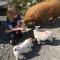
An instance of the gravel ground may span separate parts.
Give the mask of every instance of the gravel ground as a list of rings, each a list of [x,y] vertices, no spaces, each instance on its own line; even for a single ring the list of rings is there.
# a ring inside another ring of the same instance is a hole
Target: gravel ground
[[[24,56],[27,58],[23,60],[60,60],[60,21],[56,21],[54,25],[56,27],[50,28],[43,28],[43,29],[52,31],[54,33],[54,37],[57,39],[53,40],[53,44],[51,45],[50,46],[49,42],[41,42],[41,46],[35,46],[31,52],[24,55]],[[15,60],[15,56],[13,54],[13,50],[12,52],[13,45],[12,45],[5,41],[8,41],[5,39],[6,40],[3,39],[4,42],[5,40],[4,44],[0,39],[0,60]],[[2,38],[3,38],[3,37],[2,36]]]

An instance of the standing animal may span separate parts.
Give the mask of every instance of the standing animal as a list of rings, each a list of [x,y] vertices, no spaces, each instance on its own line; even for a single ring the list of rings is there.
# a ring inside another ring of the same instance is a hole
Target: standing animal
[[[25,23],[26,25],[32,23],[30,24],[34,23],[32,24],[37,23],[43,23],[47,21],[47,22],[53,20],[55,18],[59,17],[60,15],[60,1],[58,0],[50,0],[52,1],[48,0],[47,1],[41,2],[35,5],[34,5],[30,8],[28,10],[26,14],[24,19],[25,21]]]
[[[32,40],[33,42],[32,38],[29,38],[27,39],[23,42],[20,44],[13,47],[13,52],[16,58],[16,60],[20,59],[18,58],[20,57],[21,59],[21,54],[24,53],[30,52],[32,50],[31,46],[32,48],[33,44]]]
[[[52,44],[53,37],[53,33],[50,31],[41,31],[37,28],[39,28],[39,26],[35,26],[37,27],[33,30],[33,32],[35,39],[37,39],[38,44],[39,46],[41,39],[43,41],[47,40],[51,40],[50,41]]]

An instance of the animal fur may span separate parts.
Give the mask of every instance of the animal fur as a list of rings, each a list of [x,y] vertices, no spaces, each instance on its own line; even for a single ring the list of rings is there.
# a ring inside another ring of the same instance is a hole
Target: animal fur
[[[33,38],[28,38],[30,39],[27,39],[22,43],[13,47],[13,52],[16,58],[16,60],[20,59],[18,58],[20,57],[21,59],[21,54],[24,53],[30,52],[32,49],[31,47],[33,46],[32,39]]]
[[[48,0],[47,1],[41,2],[35,5],[28,9],[28,10],[25,16],[24,21],[25,19],[25,24],[34,23],[40,22],[38,23],[45,22],[51,20],[50,18],[52,17],[53,18],[59,17],[60,15],[60,1],[58,0],[50,0],[52,1]]]
[[[37,39],[38,44],[40,44],[41,39],[42,41],[46,40],[50,40],[51,44],[52,43],[53,37],[53,33],[50,31],[40,31],[38,28],[40,27],[36,27],[34,31],[33,29],[33,33],[36,40]]]

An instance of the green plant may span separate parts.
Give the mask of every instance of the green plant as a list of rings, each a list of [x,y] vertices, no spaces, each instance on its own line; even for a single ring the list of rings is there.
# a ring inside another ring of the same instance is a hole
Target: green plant
[[[39,1],[43,1],[42,0],[34,0],[34,2],[35,3],[31,3],[33,2],[33,0],[12,0],[9,4],[10,6],[11,4],[13,8],[14,7],[16,10],[17,11],[22,14],[24,13],[25,14],[28,8],[31,6],[37,3],[35,1],[37,1],[38,4]],[[30,6],[28,5],[28,6],[27,8],[27,5],[29,2],[31,5]]]

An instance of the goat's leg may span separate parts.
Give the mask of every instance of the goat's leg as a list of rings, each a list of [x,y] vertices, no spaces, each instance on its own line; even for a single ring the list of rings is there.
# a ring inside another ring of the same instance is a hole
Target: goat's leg
[[[16,60],[19,60],[17,57]]]
[[[20,59],[16,57],[16,60],[18,60]]]
[[[50,41],[52,43],[53,38],[51,36]]]
[[[19,60],[19,52],[18,51],[14,51],[14,53],[16,60]]]
[[[52,44],[53,38],[51,37],[47,40],[49,40],[50,44]]]
[[[40,45],[40,39],[37,39],[38,45]]]
[[[14,56],[16,57],[16,60],[19,60],[19,57],[18,56]]]

